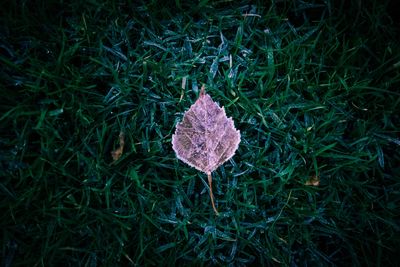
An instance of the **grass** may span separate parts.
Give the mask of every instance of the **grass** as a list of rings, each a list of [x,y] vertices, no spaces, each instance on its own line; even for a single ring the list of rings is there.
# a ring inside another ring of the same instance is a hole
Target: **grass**
[[[0,108],[0,222],[3,266],[130,266],[173,265],[352,266],[398,266],[400,234],[400,137],[400,83],[399,23],[395,20],[392,3],[387,1],[277,1],[249,4],[244,1],[155,2],[73,1],[69,3],[38,1],[8,1],[0,12],[1,103]],[[203,83],[214,100],[223,105],[243,136],[235,157],[213,173],[214,194],[220,215],[216,217],[211,207],[205,176],[176,159],[171,146],[171,137],[183,114],[195,100]],[[124,152],[117,161],[112,161],[111,152],[120,146],[119,133],[125,133]],[[312,179],[319,181],[319,186],[305,185]]]

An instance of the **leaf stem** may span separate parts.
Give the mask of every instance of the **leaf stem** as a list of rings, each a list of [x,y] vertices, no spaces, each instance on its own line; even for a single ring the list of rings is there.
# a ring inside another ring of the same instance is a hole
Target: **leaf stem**
[[[209,190],[210,194],[210,195],[212,206],[214,210],[216,215],[218,216],[219,215],[218,211],[215,206],[213,193],[212,190],[212,177],[210,172],[207,173],[209,186],[210,192]]]

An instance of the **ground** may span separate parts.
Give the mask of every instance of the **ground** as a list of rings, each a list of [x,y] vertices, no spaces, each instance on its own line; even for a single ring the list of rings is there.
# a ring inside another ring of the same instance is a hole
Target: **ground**
[[[0,195],[1,262],[3,266],[150,266],[200,265],[247,266],[400,266],[395,256],[399,253],[400,233],[400,118],[400,66],[399,23],[395,18],[394,5],[388,1],[197,1],[104,1],[7,1],[0,12]],[[171,138],[184,113],[196,100],[203,83],[209,95],[227,112],[241,133],[241,141],[234,157],[212,173],[214,194],[219,217],[212,210],[206,175],[178,160],[172,148]]]

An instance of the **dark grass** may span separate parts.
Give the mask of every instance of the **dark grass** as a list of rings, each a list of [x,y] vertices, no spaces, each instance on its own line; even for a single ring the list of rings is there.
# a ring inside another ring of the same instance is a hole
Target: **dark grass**
[[[3,266],[100,266],[190,265],[339,266],[399,266],[400,220],[400,136],[400,82],[399,25],[391,1],[277,1],[249,5],[240,1],[201,1],[191,4],[181,2],[157,3],[75,1],[62,4],[50,1],[7,1],[1,9],[0,43],[1,85],[0,127],[1,261]],[[171,138],[176,124],[196,98],[203,83],[207,84],[207,92],[224,107],[242,133],[242,140],[236,155],[213,174],[214,195],[221,215],[217,217],[212,210],[205,176],[176,159],[171,146]],[[119,146],[118,136],[121,131],[126,135],[124,153],[118,161],[112,162],[111,151]],[[314,176],[320,177],[320,186],[306,186],[305,182]]]

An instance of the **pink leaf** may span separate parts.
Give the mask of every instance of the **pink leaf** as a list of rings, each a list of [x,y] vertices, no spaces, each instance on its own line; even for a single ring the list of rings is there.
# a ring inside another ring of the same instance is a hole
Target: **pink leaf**
[[[212,193],[211,180],[211,173],[221,165],[232,157],[237,149],[240,142],[240,132],[234,126],[233,119],[226,116],[224,108],[220,108],[211,98],[208,94],[205,94],[203,85],[198,99],[185,114],[181,122],[177,124],[175,133],[172,137],[172,144],[178,158],[189,165],[207,174],[210,188],[210,195],[215,212],[218,213],[215,207]]]

